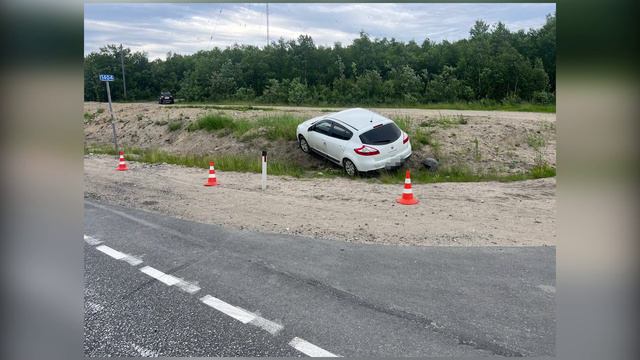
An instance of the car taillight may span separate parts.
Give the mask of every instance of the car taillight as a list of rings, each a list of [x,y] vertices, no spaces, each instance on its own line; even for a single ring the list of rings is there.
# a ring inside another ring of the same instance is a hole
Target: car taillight
[[[380,154],[380,152],[376,149],[375,148],[364,145],[360,147],[353,150],[358,154],[364,156],[370,156]]]
[[[409,135],[405,133],[404,132],[403,143],[404,144],[406,144],[409,140]]]

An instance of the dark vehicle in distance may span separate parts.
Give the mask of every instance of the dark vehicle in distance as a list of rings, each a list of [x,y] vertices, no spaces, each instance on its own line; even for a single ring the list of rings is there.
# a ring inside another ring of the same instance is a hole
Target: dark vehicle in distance
[[[174,102],[174,98],[170,92],[161,92],[161,96],[159,98],[159,104],[173,104]]]

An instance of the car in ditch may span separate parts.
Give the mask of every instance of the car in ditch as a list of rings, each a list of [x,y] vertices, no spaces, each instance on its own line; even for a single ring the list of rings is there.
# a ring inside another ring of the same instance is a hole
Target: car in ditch
[[[398,167],[411,156],[412,150],[409,136],[396,125],[392,120],[370,110],[359,108],[353,108],[312,118],[298,125],[297,130],[297,138],[300,149],[306,153],[314,152],[343,167],[348,176],[355,176],[360,172],[365,172],[382,169],[389,169]]]
[[[164,91],[166,92],[161,92],[161,94],[159,98],[159,104],[173,104],[174,102],[174,98],[170,92]]]

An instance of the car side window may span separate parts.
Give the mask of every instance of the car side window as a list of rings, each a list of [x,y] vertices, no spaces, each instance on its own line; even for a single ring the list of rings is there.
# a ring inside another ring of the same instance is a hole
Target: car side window
[[[352,132],[348,130],[344,127],[338,124],[334,123],[332,130],[331,136],[342,140],[348,140],[353,136]]]
[[[329,121],[325,120],[318,123],[314,126],[314,131],[315,131],[322,134],[329,135],[330,136],[332,123]]]

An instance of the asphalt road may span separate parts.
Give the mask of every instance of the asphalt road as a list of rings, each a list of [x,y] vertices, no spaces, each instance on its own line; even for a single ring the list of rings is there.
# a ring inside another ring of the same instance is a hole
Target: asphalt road
[[[185,221],[137,210],[122,208],[85,200],[85,356],[402,356],[554,356],[555,350],[555,247],[509,248],[418,247],[356,244],[301,237],[228,230],[221,227]]]

